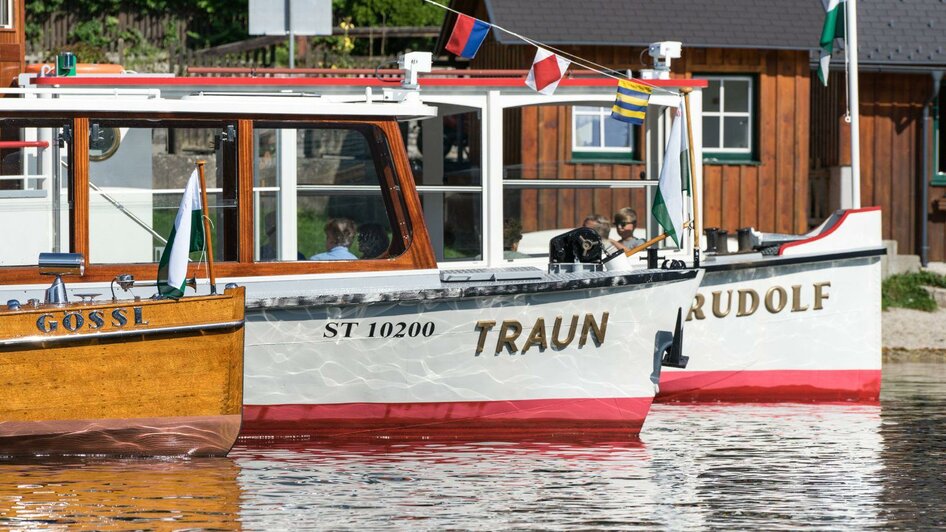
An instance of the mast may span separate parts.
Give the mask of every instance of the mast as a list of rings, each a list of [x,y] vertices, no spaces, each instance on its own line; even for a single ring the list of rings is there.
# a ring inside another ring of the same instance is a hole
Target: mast
[[[845,19],[847,44],[845,50],[848,72],[848,103],[850,116],[851,134],[852,196],[851,208],[857,209],[861,207],[861,182],[859,136],[859,107],[858,84],[858,50],[856,12],[856,0],[847,0],[845,3],[846,15]]]
[[[200,185],[201,203],[201,217],[203,225],[208,259],[208,269],[211,294],[216,294],[216,279],[214,271],[214,261],[212,236],[209,217],[209,206],[207,202],[206,183],[204,173],[205,160],[197,160],[197,166]]]

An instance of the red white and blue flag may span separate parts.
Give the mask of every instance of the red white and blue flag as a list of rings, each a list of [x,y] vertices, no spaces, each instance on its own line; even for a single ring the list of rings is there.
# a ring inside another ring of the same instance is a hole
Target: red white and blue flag
[[[449,52],[464,58],[472,59],[485,39],[490,28],[489,24],[478,19],[461,14],[459,14],[445,49]]]
[[[570,64],[570,61],[542,48],[537,48],[537,52],[530,70],[525,82],[527,86],[543,94],[549,95],[553,94],[559,83],[564,76],[567,69]]]

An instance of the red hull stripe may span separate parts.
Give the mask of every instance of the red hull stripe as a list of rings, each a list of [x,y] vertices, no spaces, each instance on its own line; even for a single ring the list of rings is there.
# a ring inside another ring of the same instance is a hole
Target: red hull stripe
[[[873,403],[878,402],[881,384],[881,370],[772,370],[768,371],[696,371],[662,372],[659,391],[656,402],[843,402],[858,402]]]
[[[824,232],[807,239],[790,242],[781,245],[777,254],[782,255],[786,249],[806,244],[823,239],[835,232],[845,222],[847,217],[853,213],[857,213],[875,211],[882,209],[878,206],[874,206],[855,209],[850,209],[844,212],[839,220],[830,228]]]
[[[473,402],[406,403],[377,403],[248,405],[244,406],[242,436],[292,436],[305,435],[340,438],[390,437],[395,436],[481,437],[488,435],[524,436],[529,435],[572,435],[603,432],[633,435],[639,432],[652,402],[652,398],[604,398],[600,399],[555,399]]]
[[[323,78],[307,77],[285,78],[217,77],[122,77],[52,77],[34,78],[33,83],[38,86],[78,86],[99,87],[128,86],[149,88],[171,86],[211,87],[215,86],[278,87],[301,86],[341,86],[362,87],[366,86],[391,87],[391,82],[369,78]],[[436,87],[464,86],[501,87],[523,87],[523,78],[422,78],[418,81],[421,86]],[[612,87],[616,84],[613,78],[577,79],[564,78],[558,86],[587,87]],[[707,84],[706,80],[688,79],[673,79],[671,80],[647,80],[647,84],[657,87],[689,87],[704,88]]]

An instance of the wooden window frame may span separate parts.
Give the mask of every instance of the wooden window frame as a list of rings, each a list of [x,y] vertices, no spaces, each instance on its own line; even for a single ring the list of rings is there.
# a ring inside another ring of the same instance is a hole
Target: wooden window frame
[[[694,78],[710,81],[720,81],[723,97],[719,111],[707,111],[704,103],[703,117],[714,116],[719,118],[720,126],[720,143],[723,144],[724,134],[724,119],[728,116],[748,116],[749,132],[749,148],[706,147],[705,142],[706,136],[704,127],[704,144],[703,148],[704,160],[711,163],[715,162],[728,163],[726,162],[746,163],[757,162],[759,110],[758,102],[759,98],[759,81],[757,77],[751,74],[730,73],[720,74],[695,74]],[[744,81],[749,82],[749,92],[748,113],[724,111],[725,99],[725,91],[724,87],[727,80]]]
[[[943,149],[943,145],[946,140],[946,136],[943,131],[943,127],[946,120],[946,91],[940,90],[939,98],[934,104],[933,110],[932,147],[932,174],[931,185],[936,186],[946,186],[946,154]]]
[[[302,119],[288,116],[266,116],[192,115],[182,116],[169,113],[149,113],[130,117],[115,113],[94,113],[94,119],[160,120],[167,122],[214,122],[237,121],[237,143],[238,261],[215,262],[215,272],[218,279],[280,275],[329,274],[428,269],[437,268],[405,149],[396,121],[392,118],[376,119],[360,117],[343,117]],[[403,224],[409,224],[412,232],[407,248],[403,253],[393,258],[322,262],[316,261],[254,262],[253,163],[253,121],[329,124],[342,122],[376,125],[387,140],[394,173],[385,177],[391,186],[381,191],[391,196],[386,200],[397,204],[393,197],[398,191],[404,202],[404,211],[398,214]],[[157,272],[157,263],[89,264],[89,227],[88,158],[89,114],[72,113],[67,118],[73,125],[73,140],[71,144],[70,187],[70,251],[82,254],[86,259],[85,273],[75,281],[88,282],[108,282],[121,273],[129,273],[142,280],[155,279]],[[48,284],[49,278],[40,274],[35,266],[0,267],[0,284]],[[50,113],[25,113],[11,112],[10,117],[56,118]],[[206,277],[206,268],[191,263],[187,276]]]
[[[570,147],[571,159],[575,162],[640,162],[637,156],[637,143],[640,136],[638,127],[628,124],[630,132],[630,147],[622,148],[600,146],[596,147],[577,146],[577,119],[578,115],[593,116],[591,113],[577,112],[579,107],[592,107],[600,109],[597,115],[600,119],[599,128],[602,143],[604,143],[605,129],[605,121],[610,115],[610,107],[606,106],[578,105],[571,105],[567,107],[570,113],[571,137]]]
[[[16,29],[17,10],[13,0],[0,0],[7,7],[6,14],[8,19],[5,23],[0,17],[0,30],[5,30],[7,31]]]

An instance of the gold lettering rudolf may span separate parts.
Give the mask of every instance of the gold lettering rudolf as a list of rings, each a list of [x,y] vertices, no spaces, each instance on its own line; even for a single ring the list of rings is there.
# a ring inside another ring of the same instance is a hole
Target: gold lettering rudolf
[[[779,312],[784,309],[788,301],[788,296],[787,292],[784,288],[777,286],[771,288],[766,292],[765,299],[765,306],[767,311],[774,314]],[[778,304],[775,304],[775,297],[778,293]]]
[[[811,302],[805,302],[803,293],[804,285],[794,285],[790,286],[791,296],[785,287],[777,286],[770,287],[762,298],[756,290],[748,288],[735,289],[736,293],[736,317],[744,317],[753,315],[763,303],[766,310],[771,314],[779,313],[790,306],[790,312],[804,312],[809,310],[823,310],[826,300],[831,299],[827,289],[832,285],[828,281],[812,283],[813,295]],[[708,299],[712,299],[712,315],[717,318],[724,318],[730,315],[733,309],[733,289],[712,291],[708,297],[698,292],[695,297],[687,316],[687,321],[706,319],[706,313],[703,308]]]
[[[829,295],[823,291],[825,288],[830,287],[830,282],[820,282],[814,284],[814,303],[813,310],[819,310],[823,309],[823,300],[828,299]]]

